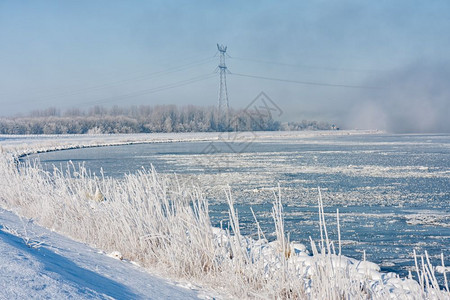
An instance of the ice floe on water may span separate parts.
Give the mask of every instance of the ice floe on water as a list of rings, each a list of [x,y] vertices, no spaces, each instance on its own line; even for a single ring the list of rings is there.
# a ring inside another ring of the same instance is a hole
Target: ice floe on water
[[[431,226],[450,227],[450,214],[441,213],[437,212],[421,212],[421,213],[405,215],[406,223],[412,225],[424,225]]]

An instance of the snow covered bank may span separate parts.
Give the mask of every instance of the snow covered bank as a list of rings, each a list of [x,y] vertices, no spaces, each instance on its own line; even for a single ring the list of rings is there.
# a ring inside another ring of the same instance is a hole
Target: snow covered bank
[[[222,229],[212,228],[209,220],[208,203],[199,188],[181,185],[178,181],[160,177],[153,169],[126,176],[123,180],[91,176],[87,170],[73,166],[64,171],[56,169],[51,173],[45,172],[37,165],[24,165],[17,167],[15,157],[9,153],[20,154],[69,147],[77,147],[116,143],[144,142],[144,138],[118,137],[83,141],[68,139],[58,143],[51,139],[28,144],[23,148],[8,149],[0,159],[0,173],[1,177],[0,202],[2,206],[25,216],[34,218],[39,224],[110,252],[119,251],[125,258],[140,262],[143,266],[153,269],[165,270],[168,276],[182,278],[227,292],[237,297],[300,298],[321,299],[346,298],[368,298],[379,299],[387,297],[417,299],[430,298],[443,299],[449,295],[438,288],[432,268],[425,259],[418,261],[417,273],[420,283],[410,279],[401,279],[393,273],[381,274],[377,265],[366,261],[359,261],[341,256],[339,241],[335,247],[328,236],[322,208],[320,215],[321,238],[318,243],[311,241],[312,256],[308,254],[305,246],[289,241],[289,236],[285,234],[281,201],[277,198],[272,212],[277,234],[276,241],[269,243],[264,237],[264,233],[258,230],[259,240],[253,240],[240,234],[239,218],[234,206],[231,194],[227,194],[230,214],[229,227]],[[283,133],[267,133],[268,137],[281,139]],[[195,138],[213,139],[202,135]]]
[[[113,134],[85,135],[0,135],[0,150],[9,152],[18,155],[69,149],[92,147],[122,145],[144,143],[176,142],[209,141],[238,142],[247,141],[257,141],[261,139],[279,139],[302,138],[310,138],[320,136],[359,135],[364,134],[377,134],[381,133],[380,131],[360,130],[349,130],[347,131],[282,131],[223,133],[212,132],[190,133],[164,133],[142,134]]]
[[[190,299],[209,298],[202,292],[180,287],[154,275],[150,275],[143,269],[129,262],[113,259],[95,249],[74,241],[22,219],[10,212],[0,209],[0,275],[0,299],[27,299],[31,298],[48,299],[152,299]]]

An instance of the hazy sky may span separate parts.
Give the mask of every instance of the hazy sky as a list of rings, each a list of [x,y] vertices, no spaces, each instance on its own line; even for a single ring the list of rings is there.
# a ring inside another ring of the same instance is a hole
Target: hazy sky
[[[218,63],[216,43],[228,45],[227,64],[231,73],[227,79],[230,105],[237,108],[247,106],[259,92],[264,91],[283,110],[282,121],[312,119],[334,122],[343,128],[376,128],[399,132],[450,132],[450,0],[414,1],[410,0],[368,1],[114,1],[14,1],[0,0],[0,116],[11,116],[49,107],[66,108],[87,108],[98,104],[126,106],[143,104],[216,105],[219,77],[214,72]],[[303,84],[244,77],[234,74],[242,74],[295,81],[353,86],[343,87]]]

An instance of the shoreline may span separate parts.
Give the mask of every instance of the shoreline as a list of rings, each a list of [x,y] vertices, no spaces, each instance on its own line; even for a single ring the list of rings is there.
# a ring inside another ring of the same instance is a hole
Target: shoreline
[[[71,135],[0,135],[5,140],[0,140],[0,145],[4,151],[12,152],[16,157],[20,158],[27,155],[41,153],[73,149],[140,144],[160,143],[183,142],[208,142],[224,140],[228,141],[230,137],[224,136],[231,134],[239,135],[239,139],[253,138],[255,142],[260,138],[266,139],[287,138],[311,138],[321,136],[373,135],[386,133],[385,132],[376,130],[334,130],[327,131],[268,131],[234,132],[230,133],[224,132],[206,132],[184,133],[159,133],[125,134]],[[33,149],[26,149],[31,146]]]

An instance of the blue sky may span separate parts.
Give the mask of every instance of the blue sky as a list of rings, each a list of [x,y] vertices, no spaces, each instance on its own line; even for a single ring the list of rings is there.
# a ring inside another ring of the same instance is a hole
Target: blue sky
[[[227,79],[230,105],[237,108],[247,106],[260,91],[266,92],[283,110],[282,121],[312,119],[334,122],[345,128],[377,128],[400,132],[450,132],[450,86],[450,1],[444,1],[11,1],[1,0],[0,5],[0,116],[10,116],[53,106],[62,110],[73,107],[86,108],[97,104],[126,106],[144,104],[217,105],[218,75],[212,75],[218,63],[216,43],[227,44],[230,57],[226,60],[231,73],[235,73],[298,81],[376,87],[376,89],[317,86],[243,77],[230,74]],[[192,78],[205,79],[182,85],[184,81]]]

